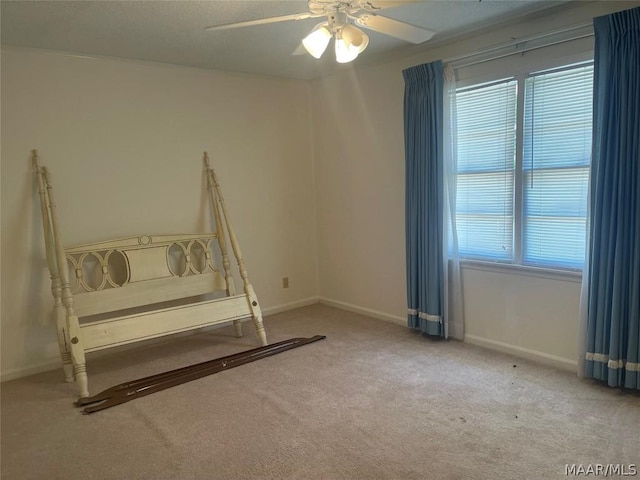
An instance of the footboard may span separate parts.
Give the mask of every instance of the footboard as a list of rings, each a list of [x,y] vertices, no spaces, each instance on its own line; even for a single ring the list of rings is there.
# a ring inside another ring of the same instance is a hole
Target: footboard
[[[241,335],[241,319],[252,318],[261,344],[267,345],[260,307],[247,273],[237,240],[232,229],[216,175],[209,166],[206,152],[204,157],[208,188],[216,226],[215,233],[166,235],[142,235],[66,248],[62,244],[50,175],[47,169],[38,165],[38,154],[33,150],[33,161],[38,180],[45,241],[60,351],[67,380],[78,382],[81,398],[89,395],[84,353],[233,321],[237,335]],[[234,280],[231,273],[225,226],[244,286],[244,294],[236,294]],[[217,267],[216,259],[220,260],[222,268]]]

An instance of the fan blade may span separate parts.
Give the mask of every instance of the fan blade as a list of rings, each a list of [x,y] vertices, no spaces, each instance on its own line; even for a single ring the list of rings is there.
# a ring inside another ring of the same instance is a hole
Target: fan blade
[[[267,24],[293,20],[301,20],[309,18],[314,18],[324,16],[323,14],[316,14],[309,12],[266,18],[255,20],[228,24],[216,25],[205,27],[205,30],[210,31],[216,31],[237,28]]]
[[[424,0],[371,0],[369,1],[361,1],[359,8],[363,10],[372,11],[391,8],[405,5],[424,2]]]
[[[422,43],[430,39],[436,33],[429,30],[403,22],[371,13],[365,13],[353,17],[357,25],[370,29],[377,32],[401,39],[411,43],[418,44]]]

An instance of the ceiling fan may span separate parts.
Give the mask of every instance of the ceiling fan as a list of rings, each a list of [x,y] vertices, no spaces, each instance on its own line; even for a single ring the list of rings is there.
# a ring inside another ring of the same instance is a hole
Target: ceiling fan
[[[204,29],[210,31],[216,31],[267,24],[286,21],[325,17],[327,18],[316,25],[302,41],[302,45],[306,51],[314,57],[319,59],[326,49],[332,37],[335,37],[335,47],[336,61],[340,63],[346,63],[355,59],[367,46],[369,42],[368,36],[355,25],[416,44],[420,44],[430,39],[435,33],[429,30],[400,21],[379,15],[375,13],[385,8],[416,2],[397,0],[388,1],[380,0],[308,0],[308,12],[267,18],[243,22],[209,26]]]

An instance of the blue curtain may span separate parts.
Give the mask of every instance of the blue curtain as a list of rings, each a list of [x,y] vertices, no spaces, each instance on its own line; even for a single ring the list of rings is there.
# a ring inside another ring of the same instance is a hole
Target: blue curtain
[[[594,129],[591,181],[591,208],[587,320],[587,340],[585,376],[601,380],[612,386],[640,389],[640,361],[639,357],[640,323],[640,7],[594,19],[595,38]]]
[[[443,67],[441,60],[403,70],[405,84],[404,109],[405,160],[406,166],[405,198],[407,295],[408,309],[408,326],[430,335],[444,336],[443,311],[444,263],[442,254],[444,217],[443,210]]]

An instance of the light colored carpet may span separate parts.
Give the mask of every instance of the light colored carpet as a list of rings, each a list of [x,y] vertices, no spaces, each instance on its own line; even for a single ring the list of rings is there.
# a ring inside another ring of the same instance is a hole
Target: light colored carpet
[[[315,305],[265,318],[270,343],[300,336],[326,335],[328,339],[183,385],[88,416],[82,415],[72,405],[76,389],[61,381],[61,371],[43,373],[3,384],[1,394],[1,479],[48,479],[226,479],[544,479],[565,478],[565,464],[640,464],[640,395],[577,379],[574,375],[458,342],[432,341],[403,327],[320,305]],[[234,339],[231,327],[89,360],[90,387],[92,394],[118,383],[257,347],[251,324],[245,324],[245,338]]]

